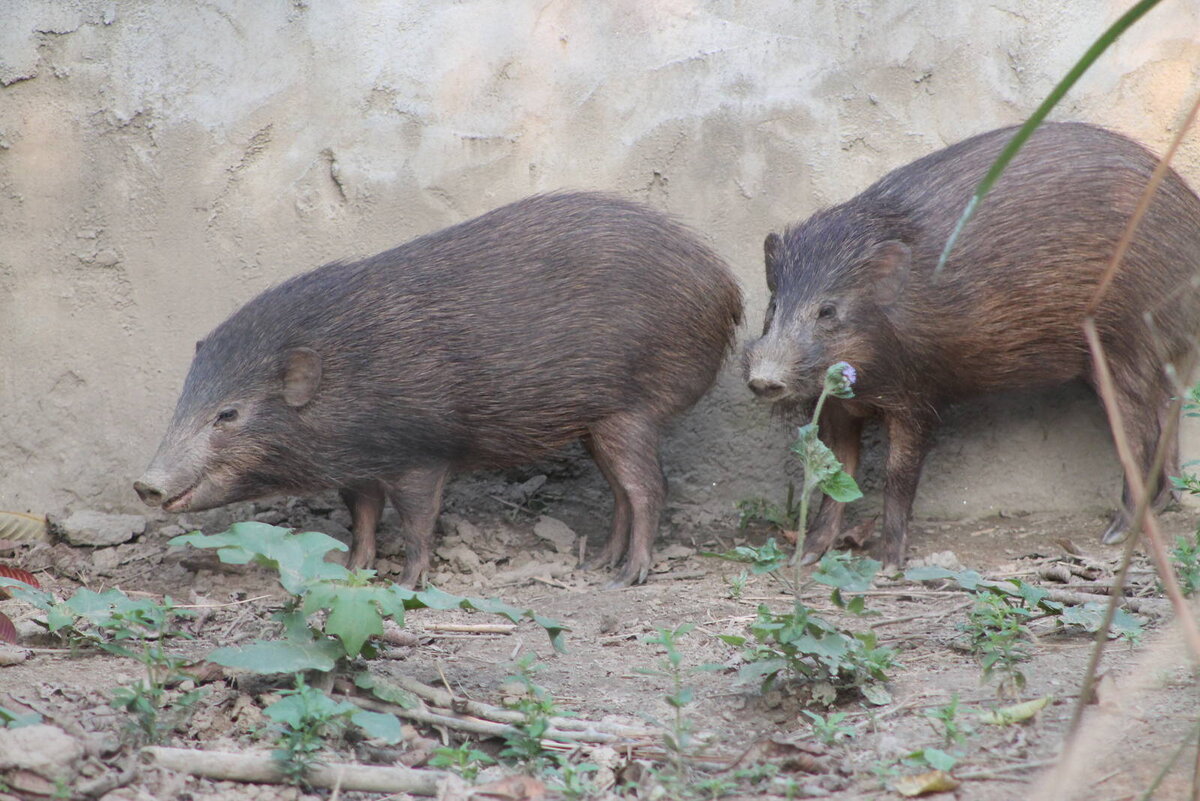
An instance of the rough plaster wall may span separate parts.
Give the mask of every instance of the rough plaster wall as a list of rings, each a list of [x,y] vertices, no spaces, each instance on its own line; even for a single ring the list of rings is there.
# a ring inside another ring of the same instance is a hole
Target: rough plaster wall
[[[105,0],[0,0],[0,508],[58,511],[74,507],[136,509],[129,483],[147,463],[173,405],[196,340],[261,288],[330,259],[368,254],[534,192],[565,187],[614,189],[668,210],[703,231],[735,267],[748,294],[748,336],[760,326],[766,291],[760,273],[764,233],[856,193],[887,170],[976,132],[1022,120],[1126,3],[1122,0],[1002,0],[987,4],[945,0],[586,1],[340,2]],[[919,497],[918,515],[950,516],[1008,510],[1098,508],[1116,499],[1118,474],[1095,402],[1085,391],[1070,389],[1045,395],[987,400],[949,413]],[[1192,1],[1167,0],[1094,69],[1055,116],[1105,123],[1163,149],[1198,81],[1200,12]],[[786,476],[788,436],[726,371],[715,393],[675,429],[666,454],[678,499],[696,502],[778,494]],[[1193,137],[1176,163],[1200,187],[1200,137]]]

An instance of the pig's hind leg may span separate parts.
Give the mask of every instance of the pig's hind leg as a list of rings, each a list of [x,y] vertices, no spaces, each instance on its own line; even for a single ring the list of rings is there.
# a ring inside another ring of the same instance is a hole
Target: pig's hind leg
[[[586,434],[580,440],[595,462],[611,488],[614,499],[613,517],[609,537],[603,547],[587,558],[581,565],[586,570],[615,567],[627,550],[630,534],[630,527],[632,516],[630,501],[613,463],[608,450],[597,448],[591,434]]]
[[[400,517],[406,550],[405,568],[399,583],[413,589],[421,582],[431,563],[434,529],[441,506],[443,488],[449,471],[445,464],[410,469],[397,479],[386,482],[387,495]]]
[[[1115,544],[1123,541],[1128,535],[1136,505],[1131,482],[1143,482],[1151,471],[1161,432],[1166,424],[1172,389],[1165,375],[1146,376],[1112,363],[1114,396],[1138,475],[1125,475],[1121,507],[1114,514],[1102,537],[1103,544]],[[1168,444],[1162,471],[1158,471],[1150,485],[1152,511],[1161,511],[1173,498],[1172,486],[1167,476],[1178,472],[1178,442],[1176,434]]]
[[[649,415],[630,412],[609,417],[591,426],[588,448],[613,488],[615,500],[613,527],[608,542],[588,563],[595,565],[614,564],[624,555],[624,566],[609,586],[615,587],[644,582],[651,565],[651,551],[666,493],[666,484],[660,464],[658,450],[661,437],[659,423]]]

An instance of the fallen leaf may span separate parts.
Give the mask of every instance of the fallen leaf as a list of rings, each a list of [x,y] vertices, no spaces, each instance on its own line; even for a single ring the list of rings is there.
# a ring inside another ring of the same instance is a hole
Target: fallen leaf
[[[0,539],[12,540],[23,542],[49,542],[49,535],[46,517],[23,513],[0,511]]]
[[[15,626],[10,618],[2,612],[0,612],[0,642],[14,643],[18,642],[18,638]]]
[[[1030,719],[1053,700],[1053,696],[1045,696],[1034,700],[998,709],[980,713],[981,722],[994,725],[1013,725]]]
[[[893,784],[894,789],[902,795],[909,797],[951,791],[957,788],[961,783],[943,770],[936,770],[912,776],[899,777]]]

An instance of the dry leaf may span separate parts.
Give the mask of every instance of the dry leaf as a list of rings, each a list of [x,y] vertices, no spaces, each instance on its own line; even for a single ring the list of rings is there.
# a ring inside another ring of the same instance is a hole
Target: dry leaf
[[[951,791],[959,786],[960,782],[952,777],[949,773],[939,770],[935,770],[913,776],[900,777],[893,784],[894,789],[902,795],[909,797]]]
[[[12,643],[16,643],[18,640],[17,632],[15,626],[10,618],[2,612],[0,612],[0,642]]]
[[[1012,725],[1026,721],[1033,717],[1053,700],[1053,696],[1045,696],[1035,700],[981,713],[980,718],[982,723],[997,725]]]
[[[22,542],[49,542],[49,537],[46,517],[16,512],[0,512],[0,539],[10,540]]]

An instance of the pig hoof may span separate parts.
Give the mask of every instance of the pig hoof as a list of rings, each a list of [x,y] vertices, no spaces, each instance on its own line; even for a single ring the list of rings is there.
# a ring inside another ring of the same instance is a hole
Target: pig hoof
[[[800,558],[799,563],[802,566],[808,566],[816,563],[821,559],[822,554],[815,552],[804,552]]]
[[[1129,533],[1129,524],[1125,515],[1121,512],[1116,512],[1109,525],[1101,537],[1102,543],[1106,545],[1114,545],[1123,542],[1127,537]]]
[[[645,583],[648,572],[648,567],[639,569],[627,565],[614,579],[605,586],[605,589],[616,589],[628,587],[635,584],[641,584]]]

